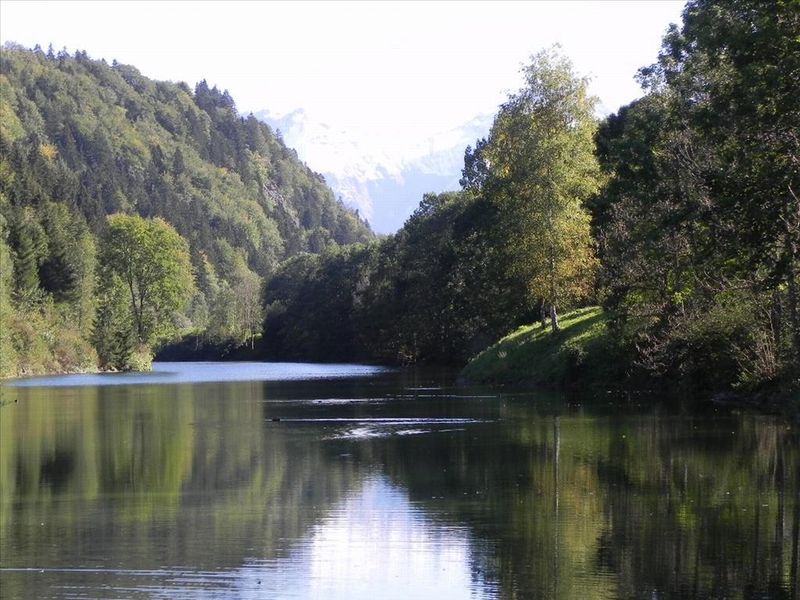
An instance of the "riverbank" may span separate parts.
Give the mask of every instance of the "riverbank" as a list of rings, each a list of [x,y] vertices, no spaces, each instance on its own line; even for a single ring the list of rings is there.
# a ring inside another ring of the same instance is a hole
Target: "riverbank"
[[[783,389],[777,382],[751,391],[711,390],[698,391],[685,388],[685,382],[669,382],[647,378],[641,372],[635,380],[630,375],[630,359],[614,341],[608,330],[609,316],[599,307],[588,307],[565,313],[560,320],[560,331],[553,333],[549,327],[542,329],[539,324],[523,326],[490,346],[471,360],[461,372],[463,382],[481,384],[521,384],[550,389],[591,391],[622,390],[672,390],[698,396],[698,400],[729,409],[744,409],[767,413],[780,413],[800,422],[800,391]]]
[[[25,311],[11,311],[3,321],[5,327],[0,333],[0,380],[36,376],[114,372],[113,368],[101,368],[98,354],[89,338],[88,326],[81,327],[70,321],[69,315],[62,314],[52,303]],[[126,370],[139,371],[150,371],[153,358],[152,353],[146,346],[140,346],[131,352]]]
[[[71,323],[49,303],[35,310],[21,311],[10,311],[2,320],[3,330],[0,334],[0,379],[62,373],[84,373],[98,370],[98,358],[96,352],[79,327]]]
[[[463,380],[474,383],[510,383],[530,384],[543,387],[564,389],[576,382],[595,384],[612,381],[615,377],[615,364],[610,360],[613,349],[607,330],[607,316],[600,307],[586,307],[566,313],[560,318],[560,331],[553,333],[549,326],[543,330],[539,324],[523,326],[484,350],[469,362],[462,372]]]
[[[155,360],[162,362],[209,361],[263,361],[266,353],[260,336],[251,344],[229,339],[218,341],[210,340],[201,334],[193,333],[159,347],[155,353]]]

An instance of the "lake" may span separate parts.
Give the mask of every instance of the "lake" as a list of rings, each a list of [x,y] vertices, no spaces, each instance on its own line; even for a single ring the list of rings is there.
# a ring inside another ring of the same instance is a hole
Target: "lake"
[[[707,410],[699,415],[678,398],[665,402],[642,396],[586,399],[516,389],[459,387],[448,372],[399,372],[364,366],[240,363],[161,363],[152,374],[64,376],[7,382],[0,390],[0,591],[2,598],[176,598],[467,599],[558,598],[798,598],[798,528],[800,524],[800,436],[797,426],[772,417]]]

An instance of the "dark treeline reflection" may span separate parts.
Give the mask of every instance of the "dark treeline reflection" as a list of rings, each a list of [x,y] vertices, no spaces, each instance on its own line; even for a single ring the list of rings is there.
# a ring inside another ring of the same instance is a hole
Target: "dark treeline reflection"
[[[0,408],[0,555],[3,567],[62,568],[66,566],[142,569],[179,565],[204,570],[237,568],[246,557],[272,558],[286,551],[285,541],[299,539],[320,514],[352,487],[353,471],[347,462],[328,462],[317,444],[291,443],[292,433],[263,420],[262,383],[194,386],[137,386],[51,390],[45,389],[17,390],[18,403]],[[38,597],[34,589],[14,590],[15,576],[5,573],[3,588],[14,597]]]
[[[455,390],[425,390],[411,382],[276,384],[253,383],[14,390],[17,401],[0,407],[0,567],[58,569],[69,567],[142,570],[179,567],[233,573],[251,561],[288,560],[309,535],[349,498],[357,498],[365,482],[381,477],[408,496],[408,502],[431,523],[467,532],[469,571],[482,588],[504,598],[797,597],[800,443],[797,431],[778,420],[749,416],[711,417],[668,414],[568,407],[557,400]],[[6,569],[2,586],[9,597],[38,597],[50,580]],[[421,419],[414,424],[365,420],[374,418]]]
[[[475,570],[498,582],[505,598],[686,597],[702,598],[797,597],[798,462],[798,436],[783,425],[756,418],[726,419],[716,423],[701,419],[650,416],[630,418],[572,416],[532,418],[521,408],[506,417],[520,417],[512,428],[505,423],[492,426],[492,434],[475,438],[467,435],[448,440],[422,435],[413,446],[397,438],[372,446],[372,459],[380,462],[388,473],[434,514],[469,525],[476,538]]]

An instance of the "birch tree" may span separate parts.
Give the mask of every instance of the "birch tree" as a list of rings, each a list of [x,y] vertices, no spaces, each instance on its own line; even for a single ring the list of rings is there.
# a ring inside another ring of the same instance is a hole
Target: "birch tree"
[[[594,153],[594,137],[596,126],[593,111],[595,100],[587,93],[587,80],[575,75],[570,62],[555,49],[538,53],[522,71],[525,85],[502,105],[493,125],[487,147],[483,151],[492,175],[492,195],[500,205],[507,244],[508,268],[524,282],[529,294],[528,302],[540,302],[544,315],[550,316],[553,330],[558,330],[557,308],[584,299],[592,292],[597,263],[590,233],[590,218],[583,204],[599,187],[601,175]]]

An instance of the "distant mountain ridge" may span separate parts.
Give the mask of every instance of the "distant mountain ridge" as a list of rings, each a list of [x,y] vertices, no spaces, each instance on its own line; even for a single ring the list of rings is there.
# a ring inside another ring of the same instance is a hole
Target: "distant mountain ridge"
[[[420,202],[424,193],[458,189],[465,147],[474,144],[476,139],[487,135],[493,119],[493,115],[480,115],[458,127],[438,133],[405,152],[405,156],[387,152],[385,148],[369,148],[357,141],[345,130],[337,130],[326,124],[316,120],[303,109],[298,109],[283,115],[277,115],[266,110],[258,111],[255,116],[279,132],[286,143],[296,148],[300,158],[321,172],[326,181],[345,204],[358,210],[376,232],[384,234],[398,230]]]

